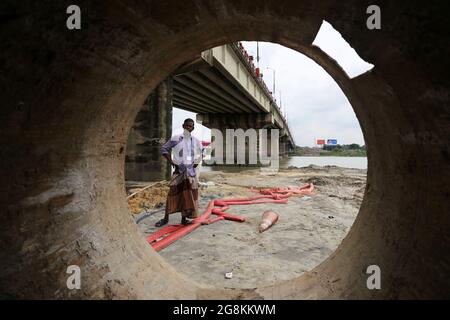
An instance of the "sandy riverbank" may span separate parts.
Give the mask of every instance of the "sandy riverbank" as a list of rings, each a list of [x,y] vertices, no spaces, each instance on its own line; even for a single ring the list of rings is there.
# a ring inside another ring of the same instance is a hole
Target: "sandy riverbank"
[[[263,204],[243,206],[233,206],[227,211],[247,218],[245,222],[220,221],[211,225],[201,227],[160,252],[164,258],[181,272],[193,279],[207,285],[231,288],[253,288],[269,285],[279,280],[287,280],[296,277],[318,265],[336,249],[350,228],[358,212],[364,192],[366,177],[366,170],[311,166],[297,169],[282,170],[275,176],[260,175],[259,169],[245,171],[240,173],[228,173],[217,171],[202,173],[199,180],[202,181],[200,205],[201,213],[211,199],[227,197],[242,197],[254,195],[248,188],[299,186],[309,182],[315,183],[316,193],[312,198],[290,197],[288,204]],[[140,202],[149,214],[139,214],[134,216],[144,237],[160,229],[153,226],[162,217],[164,206],[160,195],[162,189],[166,191],[167,187],[163,183],[155,186],[133,200],[135,213]],[[257,230],[262,212],[269,209],[279,213],[279,222],[261,235]],[[169,223],[179,223],[181,215],[178,213],[171,215]],[[227,272],[233,272],[233,279],[227,279],[223,276]]]

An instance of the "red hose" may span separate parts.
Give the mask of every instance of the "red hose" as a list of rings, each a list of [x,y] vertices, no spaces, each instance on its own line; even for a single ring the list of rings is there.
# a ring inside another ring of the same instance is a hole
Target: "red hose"
[[[164,248],[171,244],[181,237],[182,237],[191,232],[200,226],[202,224],[199,222],[195,222],[193,223],[185,226],[179,230],[168,235],[168,236],[161,240],[156,242],[157,243],[152,244],[152,247],[157,251],[159,251]]]
[[[239,222],[244,222],[246,218],[235,215],[226,213],[222,213],[218,216],[225,218],[223,219]]]
[[[165,235],[173,232],[183,227],[183,225],[179,224],[181,225],[170,225],[163,228],[149,236],[145,239],[150,243]]]
[[[218,217],[207,220],[201,223],[203,225],[208,225],[218,221],[223,220],[225,219],[223,215],[219,216]]]
[[[210,201],[204,213],[199,217],[193,220],[193,223],[189,225],[169,225],[149,236],[146,239],[156,251],[159,251],[202,225],[208,225],[224,219],[240,222],[244,222],[245,218],[235,215],[223,212],[228,210],[230,205],[245,205],[267,203],[287,203],[290,196],[295,195],[312,195],[314,190],[314,185],[311,183],[298,188],[278,188],[264,189],[257,191],[262,195],[246,198],[224,199],[218,199]],[[210,218],[211,214],[217,215],[217,218]],[[214,208],[217,206],[221,208]],[[163,239],[157,240],[162,237]]]

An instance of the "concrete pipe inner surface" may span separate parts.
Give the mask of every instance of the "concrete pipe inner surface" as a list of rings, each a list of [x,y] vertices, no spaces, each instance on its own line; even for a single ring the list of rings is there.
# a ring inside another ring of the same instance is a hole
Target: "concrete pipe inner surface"
[[[448,28],[441,6],[411,1],[407,3],[378,1],[382,12],[382,30],[369,30],[366,25],[368,1],[269,0],[257,5],[238,1],[152,1],[126,2],[113,0],[106,2],[81,1],[81,30],[68,30],[66,26],[68,1],[26,2],[5,1],[2,5],[0,68],[0,85],[2,89],[1,166],[0,296],[4,298],[93,298],[158,299],[255,298],[266,299],[341,298],[450,298],[450,226],[448,197],[449,147],[449,48],[444,46]],[[130,127],[145,98],[156,85],[180,65],[205,49],[239,40],[251,40],[275,42],[299,51],[314,59],[335,79],[349,99],[359,120],[368,146],[369,168],[365,197],[355,224],[336,252],[315,269],[294,280],[252,290],[222,290],[202,286],[184,277],[160,257],[145,241],[128,212],[124,189],[124,151]],[[357,51],[361,57],[376,66],[372,71],[350,79],[334,61],[312,44],[323,20],[330,22]],[[379,265],[382,275],[381,290],[368,290],[366,269],[371,265]],[[69,290],[66,285],[69,265],[80,266],[82,283],[80,290]]]

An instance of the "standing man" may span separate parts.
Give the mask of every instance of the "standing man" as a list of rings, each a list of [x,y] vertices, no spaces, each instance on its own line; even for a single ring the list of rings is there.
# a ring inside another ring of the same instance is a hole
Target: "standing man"
[[[182,217],[181,224],[189,224],[193,222],[189,219],[195,219],[198,215],[198,199],[199,195],[198,188],[198,176],[196,168],[202,159],[202,143],[190,134],[194,129],[194,121],[191,119],[186,119],[182,126],[184,130],[183,134],[174,136],[161,147],[162,154],[175,169],[170,182],[170,187],[166,201],[165,214],[164,218],[157,222],[154,226],[159,227],[168,223],[170,214],[177,212],[181,212]],[[173,150],[173,159],[171,154]]]

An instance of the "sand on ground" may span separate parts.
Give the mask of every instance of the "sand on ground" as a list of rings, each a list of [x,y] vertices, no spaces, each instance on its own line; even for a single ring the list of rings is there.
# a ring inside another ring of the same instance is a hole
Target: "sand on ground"
[[[274,176],[262,175],[259,169],[247,170],[237,173],[217,171],[202,172],[200,176],[201,185],[200,194],[200,214],[204,211],[209,201],[219,198],[247,197],[256,194],[249,189],[257,188],[299,186],[311,182],[316,186],[315,194],[311,197],[295,196],[289,198],[288,204],[265,204],[232,206],[227,212],[245,217],[246,221],[242,223],[223,220],[207,226],[202,226],[164,249],[159,254],[178,270],[199,283],[220,288],[243,288],[248,289],[271,285],[280,280],[288,280],[299,276],[323,262],[338,246],[348,232],[356,217],[363,197],[366,181],[366,170],[341,168],[333,166],[311,166],[281,170]],[[159,195],[167,190],[167,184],[160,183],[147,191],[134,197],[133,204],[141,203],[143,212],[133,215],[144,237],[158,230],[154,225],[164,214],[164,199]],[[271,210],[279,214],[278,222],[262,234],[257,231],[264,210]],[[170,216],[170,224],[180,223],[181,214],[176,212]],[[227,272],[233,272],[231,280],[224,277]],[[133,212],[140,211],[134,205]]]

